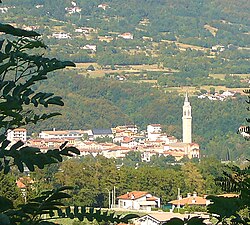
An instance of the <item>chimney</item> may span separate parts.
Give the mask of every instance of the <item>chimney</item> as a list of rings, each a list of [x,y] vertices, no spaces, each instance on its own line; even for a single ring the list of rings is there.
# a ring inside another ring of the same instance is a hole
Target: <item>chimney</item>
[[[193,192],[193,197],[197,197],[197,192]]]
[[[187,198],[190,198],[191,196],[191,194],[189,193],[187,193]]]

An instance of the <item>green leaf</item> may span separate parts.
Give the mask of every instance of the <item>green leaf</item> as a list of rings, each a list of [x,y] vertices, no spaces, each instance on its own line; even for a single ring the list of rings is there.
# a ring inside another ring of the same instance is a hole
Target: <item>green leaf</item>
[[[5,165],[4,170],[4,174],[8,174],[10,171],[10,166],[9,165]]]
[[[0,40],[0,49],[1,51],[4,41],[4,40]]]
[[[10,51],[13,45],[9,40],[7,40],[8,42],[6,46],[5,47],[5,53],[8,53],[6,54],[10,53]]]
[[[68,194],[63,192],[58,192],[60,193],[55,193],[51,196],[48,198],[48,201],[60,200],[61,199],[67,198],[71,198],[71,195]]]
[[[4,212],[5,211],[13,208],[13,204],[12,201],[2,196],[0,196],[0,212]]]
[[[195,217],[190,218],[187,222],[187,225],[205,225],[205,223],[203,221],[206,219]]]
[[[178,218],[173,218],[171,219],[165,223],[162,224],[164,225],[184,225],[184,221]]]
[[[0,217],[1,225],[11,225],[11,222],[9,217],[5,214],[2,214],[1,212]]]
[[[140,217],[136,214],[129,214],[127,215],[123,216],[125,217],[120,218],[122,222],[128,223],[129,221],[129,220]]]
[[[0,32],[7,33],[5,34],[10,34],[14,36],[16,36],[23,37],[21,36],[28,37],[36,37],[41,35],[37,33],[38,32],[23,30],[24,29],[15,28],[12,26],[8,24],[1,24],[0,22]]]
[[[60,187],[56,190],[61,191],[68,190],[72,190],[75,188],[71,186],[63,186],[61,187]]]
[[[25,144],[23,142],[19,140],[19,141],[15,143],[15,144],[11,146],[10,151],[12,151],[16,150]]]
[[[9,140],[4,140],[2,143],[1,148],[4,149],[11,143]],[[5,134],[3,137],[4,138],[6,138]]]
[[[64,106],[64,102],[63,102],[61,97],[57,96],[56,96],[52,98],[51,98],[46,101],[47,104],[51,104],[55,105]]]
[[[8,83],[3,90],[3,96],[6,96],[8,93],[9,95],[9,93],[15,86],[15,82],[13,81],[8,81]]]
[[[62,150],[66,145],[67,145],[68,141],[66,141],[58,148]]]

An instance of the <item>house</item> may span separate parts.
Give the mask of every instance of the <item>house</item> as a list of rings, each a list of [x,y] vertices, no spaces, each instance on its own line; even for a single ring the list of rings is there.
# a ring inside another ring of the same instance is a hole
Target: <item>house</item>
[[[96,52],[97,48],[97,46],[95,45],[88,44],[83,47],[82,48],[82,49],[87,50],[91,50],[92,52]]]
[[[142,210],[151,211],[152,208],[160,208],[160,198],[153,196],[148,192],[144,191],[132,191],[118,197],[117,196],[118,202],[118,208],[122,209],[135,210]]]
[[[103,4],[99,4],[98,7],[99,8],[103,8],[101,9],[105,10],[110,7],[109,6],[109,5],[104,3]]]
[[[27,130],[24,128],[15,128],[17,129],[9,130],[8,129],[7,135],[7,139],[12,142],[16,142],[20,140],[24,142],[26,142],[27,138]]]
[[[78,13],[81,12],[81,8],[76,6],[72,7],[67,7],[65,8],[66,12],[68,12],[70,14]]]
[[[69,33],[64,33],[60,32],[58,33],[53,33],[52,36],[53,37],[57,39],[70,39],[71,37]]]
[[[155,141],[160,137],[162,130],[161,125],[159,124],[151,124],[147,126],[148,139],[151,141]]]
[[[143,216],[139,218],[135,224],[142,225],[161,225],[167,221],[173,218],[178,218],[183,220],[185,217],[185,215],[183,214],[177,213],[163,212],[159,213],[154,212],[156,213],[151,213]]]
[[[0,12],[3,13],[7,13],[8,12],[8,8],[6,7],[0,7]]]
[[[180,208],[184,208],[186,206],[204,206],[204,207],[210,204],[210,200],[206,199],[203,195],[203,197],[197,196],[196,192],[194,192],[192,196],[189,192],[187,195],[187,197],[183,198],[180,195],[177,200],[175,200],[168,202],[168,203],[172,205],[172,209],[176,208],[174,207]]]
[[[105,157],[108,158],[125,158],[127,153],[131,151],[130,149],[125,147],[119,146],[115,146],[111,147],[112,148],[102,150],[101,154]]]
[[[124,39],[133,39],[134,37],[132,36],[134,35],[128,32],[124,33],[117,36],[120,37]]]
[[[120,143],[122,147],[125,147],[133,149],[134,148],[138,145],[138,142],[135,141],[134,138],[128,137],[124,137],[122,141]]]
[[[143,216],[136,220],[135,225],[161,225],[173,218],[178,218],[182,220],[194,217],[204,218],[205,220],[204,222],[207,224],[211,224],[209,221],[209,215],[201,214],[184,214],[168,212],[155,212]]]
[[[43,5],[37,5],[35,6],[38,10],[38,8],[43,8],[45,6]]]
[[[41,131],[41,133],[39,133],[39,138],[44,139],[61,139],[70,138],[79,139],[83,138],[84,135],[89,135],[93,133],[89,130],[58,130],[53,129],[52,131]]]
[[[95,140],[97,138],[101,138],[108,137],[113,139],[114,137],[113,133],[111,129],[111,128],[107,129],[94,129],[92,130],[93,138],[91,139]]]
[[[33,186],[34,181],[29,177],[20,177],[16,182],[17,187],[19,188],[24,199],[24,200],[26,204],[27,198],[27,189],[29,188],[33,189],[32,184]]]
[[[163,146],[164,154],[165,155],[171,155],[175,157],[177,161],[186,156],[190,159],[193,158],[199,158],[200,156],[200,152],[199,145],[196,143],[191,143],[173,142],[175,143],[170,143]]]

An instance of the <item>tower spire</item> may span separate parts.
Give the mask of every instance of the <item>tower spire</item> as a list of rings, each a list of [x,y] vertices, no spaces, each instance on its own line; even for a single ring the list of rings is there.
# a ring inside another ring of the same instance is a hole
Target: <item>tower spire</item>
[[[183,115],[182,119],[183,127],[183,143],[192,143],[192,122],[191,107],[190,103],[188,99],[188,93],[186,92],[183,108]]]
[[[188,92],[186,92],[185,96],[185,100],[183,101],[188,102]]]

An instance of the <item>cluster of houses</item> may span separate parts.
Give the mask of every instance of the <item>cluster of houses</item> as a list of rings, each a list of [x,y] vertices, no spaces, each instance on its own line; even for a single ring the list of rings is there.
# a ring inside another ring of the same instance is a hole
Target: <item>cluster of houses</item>
[[[151,124],[147,126],[147,132],[139,132],[137,125],[132,125],[118,126],[114,128],[106,129],[78,130],[61,130],[41,131],[38,138],[27,138],[27,131],[23,128],[18,128],[8,132],[8,139],[13,142],[20,140],[26,143],[26,145],[39,148],[44,152],[49,151],[47,150],[57,148],[66,141],[68,142],[68,146],[76,146],[80,151],[81,156],[85,156],[90,154],[94,156],[102,155],[108,158],[123,158],[131,151],[137,151],[141,152],[142,161],[149,162],[151,157],[154,155],[173,156],[178,160],[184,157],[188,151],[192,148],[192,154],[196,154],[195,157],[199,157],[199,145],[194,143],[187,145],[181,142],[176,138],[163,133],[160,124]],[[99,143],[97,142],[98,138],[109,138],[112,142]],[[194,156],[187,154],[190,159]]]
[[[176,208],[178,209],[193,206],[197,206],[206,207],[210,202],[205,196],[201,197],[194,193],[193,195],[189,194],[185,199],[180,196],[175,200],[169,202],[170,212],[163,212],[161,206],[160,198],[153,195],[149,192],[145,191],[134,191],[128,192],[117,197],[113,196],[115,192],[112,191],[112,194],[109,190],[109,208],[113,211],[124,211],[130,212],[132,211],[141,212],[142,216],[136,219],[134,219],[133,224],[138,225],[161,225],[166,222],[173,218],[178,218],[182,220],[187,219],[194,217],[203,218],[206,224],[211,224],[209,219],[209,215],[205,213],[189,213],[181,214],[172,211]],[[29,177],[20,177],[16,182],[18,188],[20,189],[26,203],[27,196],[26,192],[28,187],[32,187],[34,185],[34,181]]]
[[[162,126],[159,124],[149,124],[146,131],[139,131],[137,125],[125,125],[112,128],[104,129],[80,130],[53,130],[41,131],[38,137],[34,138],[27,138],[27,131],[23,128],[18,128],[8,132],[8,140],[14,142],[21,140],[26,143],[26,145],[39,148],[44,152],[49,151],[47,150],[57,148],[66,141],[68,142],[68,146],[76,146],[80,151],[82,157],[90,154],[94,156],[102,155],[108,158],[124,158],[131,151],[137,151],[141,152],[142,161],[149,162],[152,156],[156,155],[169,156],[173,156],[178,161],[184,157],[193,158],[200,158],[199,144],[193,142],[191,137],[192,133],[192,127],[191,106],[186,95],[183,108],[183,140],[181,141],[175,137],[167,134],[162,131]],[[100,143],[104,140],[108,142]]]
[[[227,99],[228,98],[236,97],[235,96],[236,92],[230,91],[227,90],[220,94],[219,93],[209,94],[208,93],[204,94],[198,96],[199,99],[204,99],[208,98],[209,100],[213,100],[217,101],[215,100],[223,101]]]

